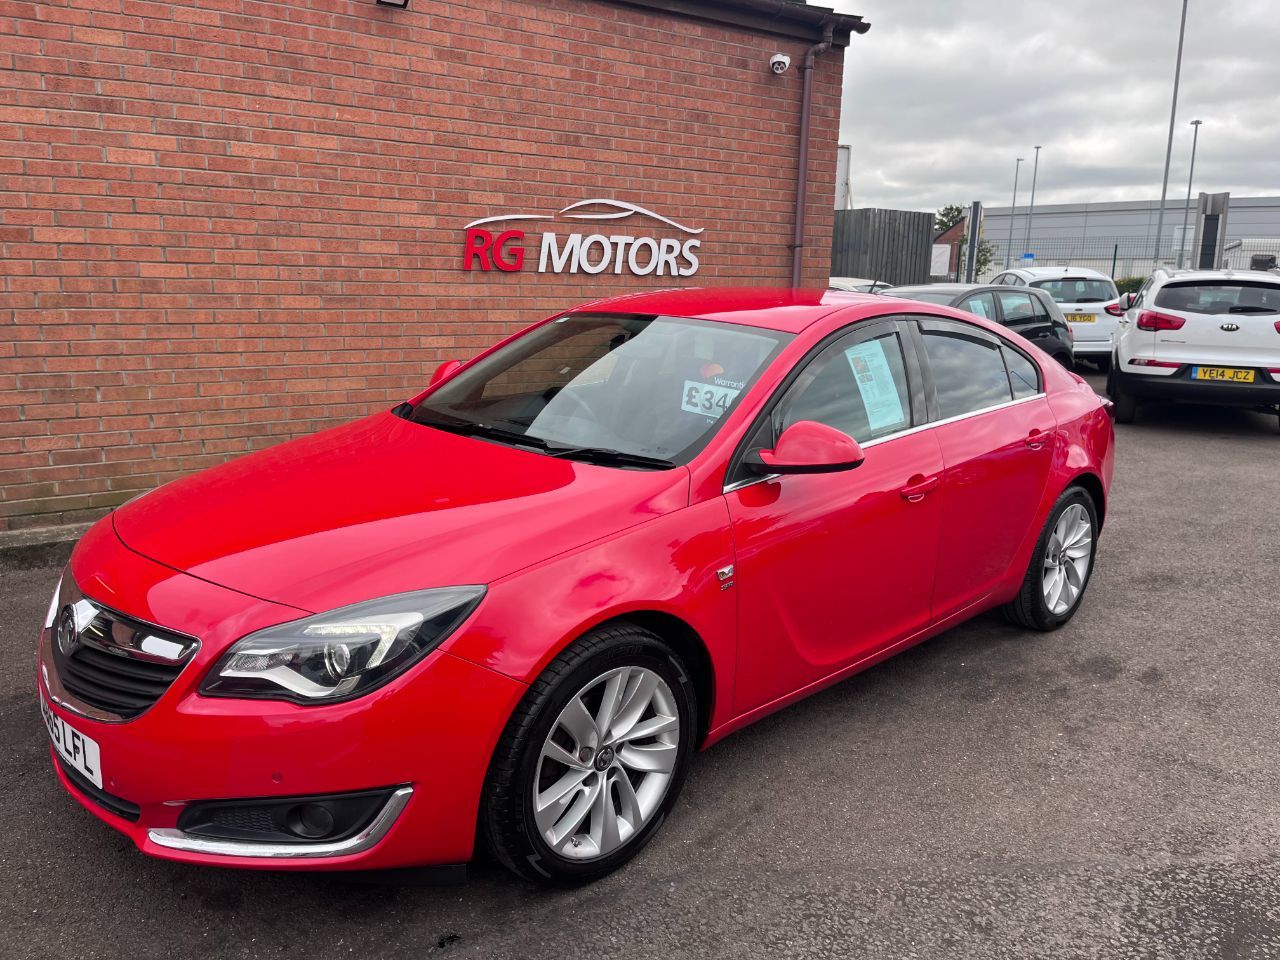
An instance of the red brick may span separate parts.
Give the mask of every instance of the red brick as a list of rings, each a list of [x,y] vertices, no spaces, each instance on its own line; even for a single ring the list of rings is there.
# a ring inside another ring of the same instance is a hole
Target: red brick
[[[515,209],[550,212],[591,196],[617,196],[705,226],[698,284],[785,283],[789,278],[800,76],[775,77],[763,66],[777,49],[801,57],[804,44],[640,10],[605,0],[483,0],[400,11],[223,0],[61,0],[54,4],[0,0],[7,31],[0,69],[0,248],[6,279],[0,289],[0,464],[0,529],[93,518],[140,488],[372,411],[415,393],[442,358],[472,355],[506,332],[565,306],[604,295],[671,284],[671,278],[464,273],[459,266],[463,224]],[[834,52],[818,60],[804,275],[811,284],[826,282],[842,57]]]

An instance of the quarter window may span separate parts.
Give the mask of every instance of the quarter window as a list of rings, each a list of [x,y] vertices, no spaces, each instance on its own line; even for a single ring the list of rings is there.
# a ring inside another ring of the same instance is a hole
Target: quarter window
[[[924,342],[933,377],[941,419],[952,418],[1010,401],[1012,396],[1009,378],[999,344],[995,340],[960,332],[959,324],[924,330]]]
[[[1039,372],[1035,364],[1019,352],[1006,345],[1001,348],[1007,369],[1014,399],[1021,399],[1033,396],[1040,392]]]

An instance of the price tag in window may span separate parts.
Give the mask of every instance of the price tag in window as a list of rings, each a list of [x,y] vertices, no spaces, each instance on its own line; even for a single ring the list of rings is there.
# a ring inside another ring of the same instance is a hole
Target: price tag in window
[[[681,409],[686,412],[699,414],[717,419],[723,415],[739,394],[741,390],[719,385],[686,380],[684,384]]]
[[[846,357],[853,372],[864,404],[869,427],[875,433],[907,423],[906,418],[895,380],[881,340],[871,340],[845,350]]]

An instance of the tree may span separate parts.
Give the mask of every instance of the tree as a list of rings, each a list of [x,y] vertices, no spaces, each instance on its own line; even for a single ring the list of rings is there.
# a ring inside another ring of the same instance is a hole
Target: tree
[[[977,247],[976,268],[976,276],[982,276],[990,266],[995,256],[996,251],[994,245],[988,241],[984,240],[980,240]],[[967,234],[964,238],[964,242],[968,241]]]
[[[943,233],[965,219],[966,213],[962,206],[954,204],[949,204],[938,210],[935,216],[935,235]]]

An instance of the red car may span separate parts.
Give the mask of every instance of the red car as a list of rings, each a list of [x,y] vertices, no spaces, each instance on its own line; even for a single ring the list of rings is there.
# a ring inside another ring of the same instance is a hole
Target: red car
[[[698,290],[638,295],[582,306],[527,329],[465,364],[445,364],[424,393],[394,409],[167,484],[101,519],[76,547],[40,634],[38,684],[58,776],[76,799],[151,855],[200,864],[278,869],[372,869],[465,864],[481,834],[502,862],[531,880],[577,883],[621,866],[651,838],[676,802],[692,753],[771,712],[994,606],[1028,628],[1051,631],[1073,617],[1088,584],[1113,468],[1113,430],[1106,406],[1085,383],[1012,332],[947,307],[875,296],[763,290]]]

